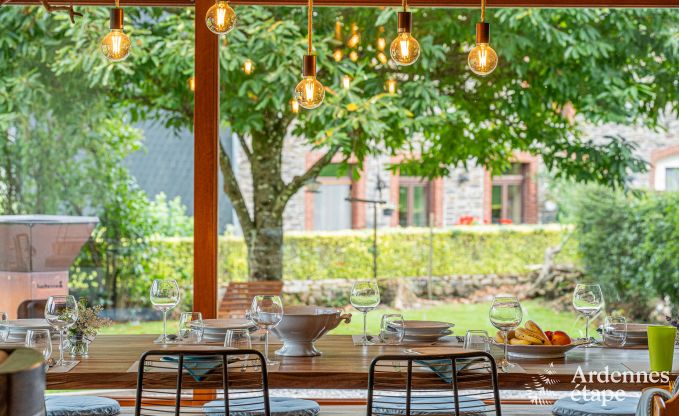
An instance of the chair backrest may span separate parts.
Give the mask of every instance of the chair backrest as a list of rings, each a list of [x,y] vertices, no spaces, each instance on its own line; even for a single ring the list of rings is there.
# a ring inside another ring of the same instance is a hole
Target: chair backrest
[[[266,363],[262,354],[256,350],[189,349],[172,351],[164,350],[148,351],[141,355],[138,368],[135,412],[136,416],[177,415],[202,415],[223,416],[242,412],[270,416]]]
[[[418,415],[458,415],[470,414],[501,415],[496,363],[490,354],[482,352],[463,352],[454,354],[432,355],[384,355],[376,357],[370,366],[368,400],[368,416],[377,415],[401,415],[405,416]]]
[[[247,310],[249,310],[252,300],[255,295],[281,295],[283,286],[283,281],[255,281],[251,282],[230,282],[227,287],[224,295],[220,304],[219,313],[219,317],[226,318],[243,318]]]
[[[47,301],[46,299],[37,300],[26,300],[22,302],[19,306],[17,310],[17,319],[40,319],[45,317],[44,312]]]

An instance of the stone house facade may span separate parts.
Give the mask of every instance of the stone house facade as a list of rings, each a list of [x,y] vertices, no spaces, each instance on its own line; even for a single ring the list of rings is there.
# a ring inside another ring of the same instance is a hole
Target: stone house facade
[[[517,151],[511,169],[501,175],[492,176],[484,167],[471,165],[468,169],[456,168],[446,177],[429,180],[403,176],[389,170],[388,166],[399,163],[399,158],[379,156],[365,160],[357,180],[348,173],[338,175],[338,170],[331,166],[322,173],[317,182],[310,184],[290,200],[285,212],[285,230],[334,230],[371,228],[376,218],[378,227],[427,226],[430,220],[435,227],[442,227],[470,223],[520,223],[533,224],[553,221],[557,205],[548,199],[545,167],[538,157]],[[655,132],[639,127],[605,125],[589,128],[590,138],[600,139],[608,135],[619,135],[638,144],[638,155],[650,163],[649,172],[631,178],[633,187],[659,190],[679,190],[679,120],[671,119],[664,122],[665,131]],[[283,157],[284,172],[287,180],[301,173],[322,154],[313,152],[298,138],[290,136],[286,141]],[[246,200],[251,200],[252,190],[247,160],[234,139],[234,161]],[[374,209],[376,205],[365,200],[379,200],[376,216]],[[357,160],[349,161],[358,168]]]

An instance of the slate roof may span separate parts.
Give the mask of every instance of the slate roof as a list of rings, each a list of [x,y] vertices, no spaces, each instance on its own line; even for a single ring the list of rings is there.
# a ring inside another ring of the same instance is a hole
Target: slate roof
[[[194,154],[193,133],[187,130],[176,133],[172,130],[164,128],[159,122],[146,122],[136,126],[144,131],[144,148],[130,155],[126,160],[126,164],[130,172],[136,179],[140,187],[152,198],[162,192],[166,194],[169,200],[179,196],[186,207],[189,215],[193,215],[193,204]],[[230,202],[224,193],[220,191],[219,196],[219,234],[223,233],[226,226],[234,223],[233,212]],[[230,155],[232,154],[232,138],[229,130],[221,133],[221,139]],[[219,179],[221,191],[223,179],[220,172]]]

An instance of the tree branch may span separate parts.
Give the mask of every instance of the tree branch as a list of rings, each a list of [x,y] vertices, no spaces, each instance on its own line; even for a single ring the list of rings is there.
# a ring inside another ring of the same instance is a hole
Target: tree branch
[[[252,151],[249,147],[245,139],[242,135],[233,133],[235,135],[238,137],[240,144],[241,147],[251,165],[252,165],[253,161],[252,156]]]
[[[244,234],[248,235],[254,226],[235,174],[231,164],[231,159],[224,148],[224,147],[220,140],[219,146],[220,152],[219,162],[221,171],[224,178],[224,191],[229,198],[233,207],[236,212]]]
[[[337,152],[339,151],[340,147],[336,145],[334,145],[303,174],[296,176],[286,185],[282,192],[278,196],[274,208],[275,212],[283,212],[288,201],[298,190],[311,180],[316,178],[322,169],[330,163]]]

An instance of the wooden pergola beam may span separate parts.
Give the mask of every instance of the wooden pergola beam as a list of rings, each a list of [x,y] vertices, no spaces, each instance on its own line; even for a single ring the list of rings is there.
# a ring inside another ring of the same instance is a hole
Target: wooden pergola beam
[[[487,7],[501,8],[524,7],[540,8],[679,8],[679,0],[491,0]],[[401,0],[314,0],[314,6],[339,7],[397,7],[401,5]],[[424,7],[457,8],[479,8],[480,0],[409,0],[408,5],[413,8]],[[194,7],[196,2],[191,0],[120,0],[121,6],[177,7]],[[232,5],[294,6],[303,6],[307,5],[307,0],[231,0]],[[50,4],[54,6],[110,6],[114,5],[114,0],[50,0]],[[41,5],[41,0],[9,0],[5,5]]]

